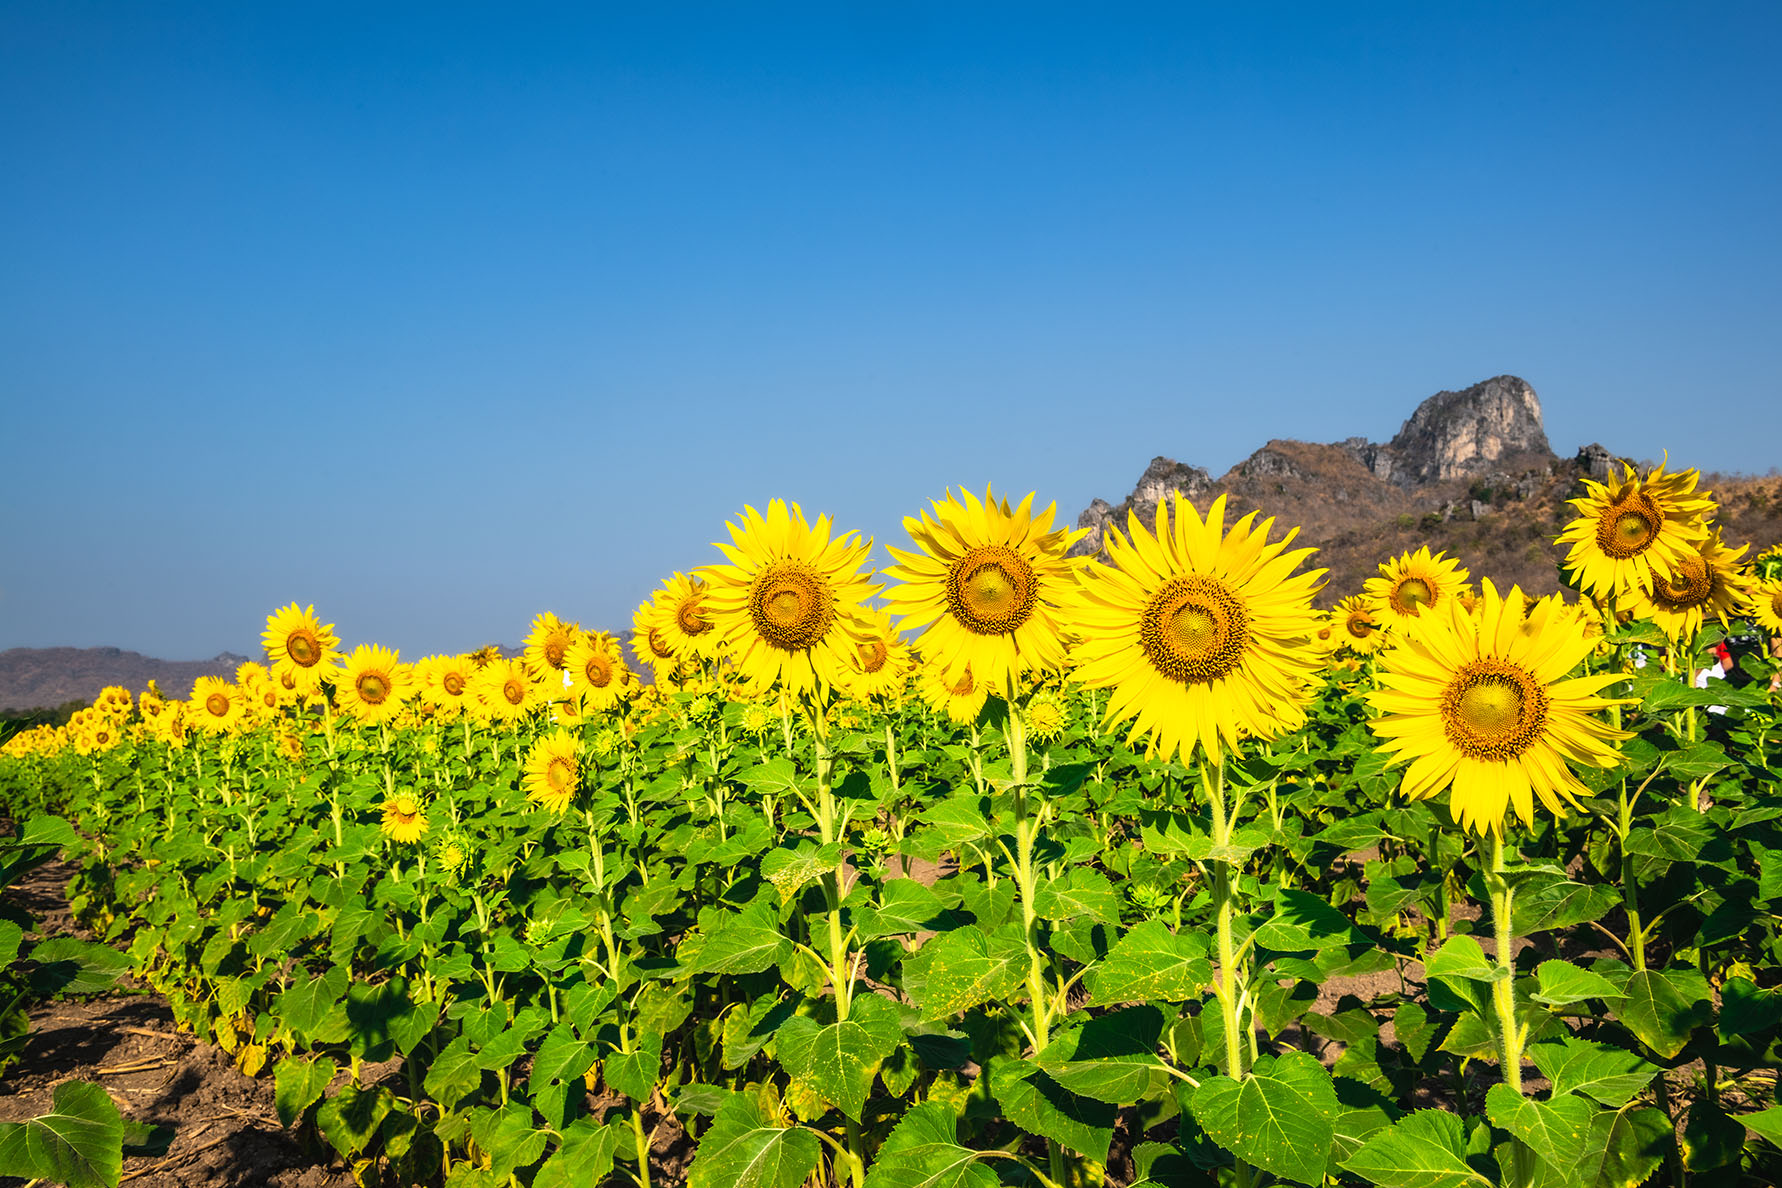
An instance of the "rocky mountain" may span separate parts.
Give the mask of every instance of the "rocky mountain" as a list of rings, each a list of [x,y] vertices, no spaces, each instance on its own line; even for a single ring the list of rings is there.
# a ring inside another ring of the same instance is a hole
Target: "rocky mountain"
[[[82,648],[56,647],[48,648],[16,648],[0,651],[0,712],[13,713],[30,709],[54,707],[73,701],[92,701],[104,686],[119,685],[138,695],[153,679],[168,696],[186,697],[198,676],[215,675],[233,679],[236,668],[249,658],[226,652],[208,660],[186,662],[161,660],[113,647]]]
[[[1202,508],[1223,492],[1234,517],[1254,509],[1300,531],[1299,542],[1321,549],[1310,564],[1330,569],[1322,601],[1327,604],[1356,591],[1384,557],[1424,544],[1458,558],[1477,575],[1544,594],[1558,589],[1558,553],[1551,540],[1574,512],[1565,500],[1582,493],[1581,478],[1605,478],[1615,456],[1594,442],[1563,461],[1553,453],[1545,432],[1539,398],[1527,381],[1505,374],[1457,391],[1442,391],[1423,401],[1389,442],[1375,443],[1359,437],[1328,444],[1274,439],[1216,480],[1204,469],[1163,457],[1154,458],[1128,496],[1117,505],[1098,498],[1077,519],[1089,531],[1073,552],[1100,556],[1106,526],[1125,527],[1130,512],[1150,527],[1160,502],[1179,489]],[[1782,489],[1776,480],[1723,479],[1715,475],[1728,540],[1764,547],[1782,537]]]

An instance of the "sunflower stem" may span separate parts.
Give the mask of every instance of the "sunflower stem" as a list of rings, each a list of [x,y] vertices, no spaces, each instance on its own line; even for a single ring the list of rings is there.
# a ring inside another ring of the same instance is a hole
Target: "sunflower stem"
[[[1499,975],[1492,985],[1494,1014],[1497,1025],[1500,1071],[1504,1083],[1518,1095],[1522,1095],[1522,1058],[1525,1034],[1516,1017],[1514,982],[1513,888],[1505,876],[1504,842],[1500,830],[1491,833],[1491,866],[1484,879],[1491,899]],[[1534,1172],[1533,1152],[1520,1140],[1512,1140],[1512,1164],[1507,1183],[1518,1187],[1532,1183]]]
[[[1016,877],[1023,917],[1024,937],[1029,959],[1028,985],[1031,1007],[1035,1059],[1048,1045],[1050,1009],[1046,997],[1045,964],[1039,941],[1035,898],[1036,894],[1035,841],[1043,810],[1042,799],[1039,814],[1030,813],[1026,729],[1020,709],[1013,700],[1006,700],[1006,737],[1009,748],[1016,817]],[[1047,1139],[1048,1159],[1052,1180],[1062,1182],[1064,1177],[1063,1152],[1056,1140]]]

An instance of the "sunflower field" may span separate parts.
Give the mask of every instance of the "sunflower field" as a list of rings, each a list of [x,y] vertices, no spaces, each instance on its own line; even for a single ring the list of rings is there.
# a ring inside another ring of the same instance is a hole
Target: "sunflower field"
[[[638,609],[629,641],[540,614],[523,653],[426,657],[342,643],[309,607],[285,606],[265,626],[266,664],[199,681],[185,700],[112,689],[65,727],[16,735],[0,754],[0,800],[32,836],[67,838],[72,909],[191,1030],[275,1085],[280,1118],[338,1153],[361,1185],[993,1188],[997,1185],[1374,1185],[1391,1188],[1775,1184],[1782,1179],[1782,812],[1773,636],[1782,635],[1782,554],[1723,546],[1696,474],[1659,468],[1586,484],[1555,553],[1572,592],[1536,600],[1419,549],[1321,612],[1315,556],[1273,523],[1176,498],[1084,560],[1035,502],[949,494],[906,523],[909,539],[875,572],[870,542],[780,501],[738,517],[711,563],[672,578]]]

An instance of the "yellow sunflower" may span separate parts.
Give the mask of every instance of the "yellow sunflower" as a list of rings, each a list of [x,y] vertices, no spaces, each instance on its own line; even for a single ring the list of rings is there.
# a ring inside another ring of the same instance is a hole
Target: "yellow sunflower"
[[[578,755],[580,748],[579,736],[566,729],[556,729],[543,736],[527,755],[523,765],[522,786],[529,799],[552,813],[561,814],[568,808],[579,786],[580,778]]]
[[[360,645],[344,660],[335,680],[337,702],[343,710],[362,722],[369,724],[387,723],[395,718],[414,691],[413,675],[409,666],[401,664],[398,651],[377,645]]]
[[[632,650],[642,664],[650,670],[653,682],[659,686],[679,673],[682,657],[670,639],[663,621],[665,610],[653,599],[639,605],[633,616]]]
[[[1604,484],[1586,480],[1586,496],[1569,501],[1581,512],[1562,532],[1557,543],[1571,545],[1565,562],[1574,587],[1594,597],[1606,599],[1634,593],[1652,585],[1654,577],[1666,578],[1708,535],[1705,522],[1713,516],[1714,503],[1706,493],[1696,494],[1699,473],[1693,469],[1667,475],[1663,464],[1641,479],[1631,465],[1624,464],[1625,474]]]
[[[1467,580],[1467,573],[1442,553],[1432,554],[1425,546],[1380,565],[1378,575],[1364,581],[1365,596],[1384,626],[1403,628],[1416,622],[1426,610],[1446,611],[1448,602],[1457,600]]]
[[[1155,537],[1129,514],[1130,538],[1111,528],[1107,548],[1113,567],[1095,566],[1086,585],[1076,676],[1086,686],[1112,688],[1105,719],[1111,723],[1133,718],[1130,740],[1144,735],[1165,760],[1180,751],[1185,762],[1197,746],[1215,764],[1244,736],[1270,738],[1303,722],[1303,710],[1322,658],[1311,638],[1321,625],[1310,601],[1325,570],[1293,572],[1314,550],[1287,550],[1298,529],[1271,543],[1272,518],[1258,525],[1253,511],[1225,530],[1225,496],[1216,498],[1204,520],[1181,493],[1158,508]]]
[[[890,610],[900,616],[899,630],[921,629],[923,655],[955,675],[969,665],[981,683],[1006,697],[1012,694],[1016,678],[1026,671],[1058,671],[1065,665],[1066,637],[1080,592],[1075,576],[1083,561],[1066,556],[1068,547],[1087,530],[1051,530],[1056,504],[1034,516],[1032,493],[1015,509],[988,490],[982,502],[970,491],[933,502],[934,516],[906,517],[904,525],[917,547],[916,551],[888,550],[900,563],[883,572],[897,583],[885,593]]]
[[[471,685],[483,718],[500,722],[513,722],[521,720],[541,703],[542,698],[534,680],[523,663],[516,659],[494,659],[475,671]]]
[[[1636,617],[1653,621],[1674,641],[1692,638],[1710,613],[1725,626],[1729,616],[1741,614],[1747,606],[1752,582],[1741,572],[1741,559],[1750,546],[1726,549],[1716,528],[1698,545],[1673,561],[1671,572],[1664,577],[1654,573],[1649,585],[1634,589],[1630,601]]]
[[[435,655],[424,658],[415,665],[415,675],[421,700],[441,716],[450,717],[465,711],[474,697],[470,684],[478,667],[469,655]]]
[[[1782,577],[1758,581],[1748,594],[1747,601],[1748,610],[1755,622],[1772,634],[1782,634]]]
[[[339,657],[337,638],[332,624],[320,625],[312,605],[302,609],[295,602],[270,614],[263,636],[263,644],[276,673],[289,676],[292,686],[303,694],[314,693]]]
[[[542,612],[534,620],[524,648],[524,658],[535,672],[542,674],[547,670],[562,670],[570,647],[582,633],[578,625],[561,620],[551,612]]]
[[[955,675],[949,675],[943,665],[925,661],[918,670],[918,693],[933,711],[943,714],[953,722],[963,725],[975,722],[988,697],[989,687],[975,679],[970,666]]]
[[[715,657],[719,649],[719,639],[705,604],[707,596],[707,583],[699,578],[677,572],[651,597],[657,612],[653,623],[675,655],[710,659]]]
[[[428,832],[428,823],[424,806],[418,796],[408,792],[401,792],[387,798],[382,805],[381,832],[392,841],[405,844],[415,843]]]
[[[1328,624],[1333,630],[1333,642],[1364,655],[1373,653],[1386,643],[1385,626],[1365,596],[1353,595],[1338,601],[1329,613]]]
[[[1532,825],[1535,796],[1557,817],[1588,792],[1567,764],[1613,768],[1622,760],[1612,743],[1627,736],[1594,715],[1616,703],[1597,694],[1623,676],[1616,672],[1567,679],[1593,646],[1576,615],[1547,612],[1530,619],[1528,601],[1517,588],[1503,598],[1488,580],[1482,583],[1480,610],[1471,616],[1454,603],[1448,613],[1432,612],[1424,629],[1397,642],[1381,659],[1380,688],[1367,696],[1382,716],[1370,723],[1392,765],[1408,763],[1401,790],[1408,799],[1423,799],[1450,788],[1452,813],[1467,830],[1501,835],[1507,813],[1512,810],[1525,825]]]
[[[188,703],[190,723],[207,732],[221,734],[234,729],[242,722],[246,702],[239,688],[215,676],[202,676],[195,681]]]
[[[881,611],[870,609],[863,612],[865,631],[863,641],[858,644],[845,685],[850,696],[861,699],[894,695],[902,689],[911,664],[911,649],[892,626],[889,616]]]
[[[705,608],[740,677],[752,688],[781,687],[796,697],[846,684],[854,658],[868,634],[861,616],[863,602],[878,591],[861,571],[871,550],[871,540],[862,542],[855,530],[834,537],[827,515],[810,526],[798,505],[774,499],[765,516],[752,507],[745,508],[740,524],[729,523],[732,544],[717,544],[730,563],[708,566],[700,575],[709,583]]]
[[[601,712],[609,709],[621,699],[630,686],[631,673],[624,661],[617,640],[607,633],[585,633],[571,648],[566,659],[567,671],[571,681],[571,689],[582,695],[589,712]]]
[[[1054,742],[1063,732],[1068,722],[1068,708],[1060,697],[1049,690],[1042,690],[1031,698],[1026,707],[1026,724],[1030,735],[1044,742]]]

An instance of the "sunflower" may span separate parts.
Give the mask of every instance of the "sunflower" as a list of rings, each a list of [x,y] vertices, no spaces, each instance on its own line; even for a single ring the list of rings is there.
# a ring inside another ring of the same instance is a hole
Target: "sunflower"
[[[202,676],[195,681],[192,693],[187,703],[192,724],[207,732],[221,734],[236,728],[243,718],[245,701],[240,689],[217,676]]]
[[[415,675],[421,700],[442,716],[453,716],[465,711],[473,697],[471,683],[477,668],[469,655],[435,655],[424,658],[415,665]]]
[[[536,683],[523,663],[516,659],[496,659],[475,670],[471,686],[482,716],[493,721],[514,722],[523,718],[540,704],[542,699]]]
[[[1380,617],[1363,595],[1353,595],[1338,601],[1329,613],[1328,623],[1332,627],[1334,642],[1364,655],[1373,653],[1386,643],[1386,631]]]
[[[634,613],[631,645],[634,653],[642,664],[650,670],[653,682],[659,686],[679,673],[682,658],[670,639],[663,621],[664,608],[653,599],[640,604]]]
[[[369,724],[387,723],[395,718],[414,691],[413,675],[409,666],[401,664],[398,651],[376,645],[359,645],[344,661],[335,679],[337,700],[341,708],[360,721]]]
[[[1709,535],[1704,523],[1713,515],[1714,503],[1708,495],[1694,492],[1700,476],[1694,469],[1667,475],[1662,464],[1641,480],[1632,466],[1624,463],[1625,475],[1605,483],[1585,482],[1587,495],[1570,501],[1581,513],[1565,528],[1556,543],[1572,545],[1565,561],[1574,587],[1603,600],[1637,592],[1652,585],[1655,576],[1665,578]]]
[[[578,625],[561,620],[551,612],[542,612],[534,619],[531,631],[525,642],[524,658],[535,672],[542,674],[548,670],[563,670],[568,650],[582,633]]]
[[[424,806],[417,795],[407,792],[401,792],[388,797],[382,805],[381,832],[392,841],[405,844],[415,843],[428,832],[428,823]]]
[[[933,502],[934,516],[905,517],[904,524],[918,550],[888,549],[900,563],[883,571],[896,582],[885,595],[892,611],[900,616],[899,630],[921,629],[923,653],[954,675],[969,665],[981,683],[1007,697],[1012,694],[1016,677],[1029,670],[1058,671],[1065,665],[1065,639],[1080,592],[1075,575],[1083,562],[1067,555],[1068,548],[1088,530],[1051,530],[1056,504],[1034,516],[1032,493],[1015,509],[988,489],[982,502],[970,491]]]
[[[292,762],[300,762],[304,759],[305,750],[302,738],[296,733],[289,731],[281,731],[277,737],[277,744],[280,754]]]
[[[695,576],[690,576],[677,572],[651,597],[657,612],[654,623],[669,648],[678,656],[690,656],[705,659],[714,658],[718,651],[719,639],[705,605],[708,591],[706,582]]]
[[[910,648],[893,627],[888,615],[879,610],[867,610],[862,614],[866,631],[862,640],[857,646],[845,687],[851,696],[864,700],[874,696],[889,696],[898,693],[902,688],[911,664]]]
[[[1382,716],[1370,723],[1392,765],[1408,763],[1401,790],[1408,799],[1423,799],[1451,787],[1451,809],[1465,829],[1500,835],[1509,810],[1531,827],[1535,796],[1556,816],[1589,792],[1567,764],[1612,768],[1622,761],[1612,743],[1628,736],[1592,715],[1617,703],[1597,695],[1624,675],[1616,672],[1566,679],[1593,647],[1576,615],[1547,612],[1530,617],[1528,601],[1517,588],[1501,598],[1492,582],[1484,581],[1479,612],[1470,616],[1455,604],[1448,613],[1432,613],[1426,629],[1404,639],[1382,657],[1378,689],[1367,696]]]
[[[1062,734],[1068,722],[1068,710],[1062,699],[1056,694],[1048,690],[1044,690],[1032,696],[1026,707],[1026,723],[1029,733],[1043,742],[1053,742]]]
[[[1751,589],[1747,598],[1748,611],[1757,624],[1773,634],[1782,634],[1782,576],[1759,581]]]
[[[1745,609],[1752,583],[1741,571],[1741,559],[1750,546],[1728,549],[1723,544],[1716,528],[1698,547],[1682,553],[1667,576],[1654,575],[1649,585],[1635,589],[1631,601],[1636,617],[1653,621],[1674,641],[1691,638],[1699,631],[1707,615],[1712,614],[1725,626],[1730,615],[1737,615]]]
[[[1433,554],[1425,547],[1380,564],[1377,576],[1367,579],[1364,584],[1365,595],[1383,624],[1389,627],[1405,627],[1417,621],[1425,610],[1445,610],[1448,602],[1457,600],[1467,580],[1467,573],[1442,553]]]
[[[529,799],[549,811],[560,815],[568,808],[579,786],[580,778],[578,755],[581,740],[569,730],[557,729],[543,736],[528,754],[523,765],[522,786]]]
[[[1254,511],[1225,530],[1225,496],[1215,499],[1205,519],[1177,492],[1172,502],[1159,505],[1154,536],[1129,513],[1130,538],[1111,528],[1106,549],[1114,567],[1099,566],[1086,585],[1076,676],[1086,686],[1112,688],[1105,717],[1111,723],[1133,718],[1129,739],[1145,735],[1165,760],[1180,751],[1185,761],[1197,745],[1214,764],[1245,735],[1268,739],[1299,724],[1320,664],[1320,651],[1311,641],[1320,620],[1310,601],[1324,570],[1293,572],[1313,549],[1287,550],[1298,529],[1271,543],[1272,518],[1257,525]]]
[[[718,636],[746,684],[758,690],[777,685],[795,696],[825,692],[848,681],[851,663],[868,634],[862,615],[861,603],[878,591],[861,569],[871,550],[871,540],[862,542],[855,530],[833,537],[831,519],[822,515],[812,527],[797,504],[773,499],[764,515],[746,506],[740,522],[728,524],[733,544],[717,544],[730,563],[709,566],[700,574],[709,584],[705,606]]]
[[[969,665],[961,672],[951,676],[939,663],[925,662],[918,671],[918,692],[923,699],[936,713],[942,713],[952,721],[961,725],[974,723],[988,698],[989,690],[982,682],[976,681]]]
[[[316,618],[313,605],[301,609],[294,603],[269,614],[263,637],[263,644],[276,672],[288,673],[295,688],[305,694],[314,693],[339,657],[337,638],[332,624],[321,625]]]
[[[625,663],[617,640],[607,633],[585,633],[571,648],[566,660],[572,691],[581,693],[590,712],[602,712],[617,704],[630,686],[631,673]]]

